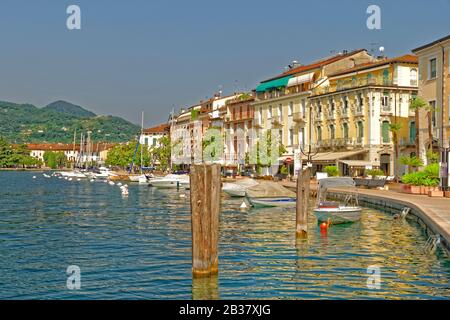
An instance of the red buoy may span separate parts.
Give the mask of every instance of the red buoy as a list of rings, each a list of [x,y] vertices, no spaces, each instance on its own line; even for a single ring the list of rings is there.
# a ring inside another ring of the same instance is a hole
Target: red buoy
[[[324,222],[320,224],[320,228],[321,230],[325,230],[325,232],[328,228],[328,224],[325,222]]]

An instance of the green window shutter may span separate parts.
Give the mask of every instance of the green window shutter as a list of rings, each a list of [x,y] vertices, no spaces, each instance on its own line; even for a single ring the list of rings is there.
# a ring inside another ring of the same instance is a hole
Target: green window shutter
[[[410,132],[409,137],[410,143],[415,143],[416,135],[416,126],[415,122],[411,122],[410,125]]]
[[[383,121],[382,126],[382,133],[383,143],[388,143],[390,142],[389,131],[390,126],[388,121]]]

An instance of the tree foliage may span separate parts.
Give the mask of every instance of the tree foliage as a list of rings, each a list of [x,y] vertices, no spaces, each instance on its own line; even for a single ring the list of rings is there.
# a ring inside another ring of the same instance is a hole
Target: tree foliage
[[[30,155],[29,151],[25,145],[21,145],[14,147],[4,139],[5,138],[0,137],[0,168],[23,168],[38,167],[42,165],[41,161],[31,156]]]

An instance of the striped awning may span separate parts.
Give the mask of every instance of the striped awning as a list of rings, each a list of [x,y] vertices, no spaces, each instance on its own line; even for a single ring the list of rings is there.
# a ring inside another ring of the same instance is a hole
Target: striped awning
[[[313,81],[314,73],[309,73],[307,74],[302,75],[289,79],[287,86],[290,87]]]

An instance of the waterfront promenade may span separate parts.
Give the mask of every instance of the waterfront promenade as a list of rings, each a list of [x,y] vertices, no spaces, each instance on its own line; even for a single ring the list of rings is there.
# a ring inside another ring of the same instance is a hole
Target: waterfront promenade
[[[434,198],[423,195],[415,195],[403,193],[392,190],[387,191],[383,190],[360,189],[359,187],[358,192],[361,196],[396,203],[415,209],[423,214],[420,218],[432,229],[444,237],[449,244],[450,242],[450,198]],[[339,192],[339,189],[334,189],[333,192]],[[344,193],[346,191],[340,190]]]
[[[408,207],[412,209],[412,213],[420,218],[432,232],[440,234],[444,239],[446,248],[450,250],[450,198],[434,198],[423,195],[418,195],[408,194],[401,192],[399,186],[395,185],[391,185],[389,190],[379,190],[358,188],[359,199],[364,202],[381,207],[386,206],[392,208],[397,208]],[[348,189],[341,189],[338,188],[329,190],[330,193],[343,195],[348,193]],[[283,185],[291,189],[295,187],[295,183],[289,182],[284,182]],[[311,190],[316,190],[317,186],[315,182],[311,184]]]

